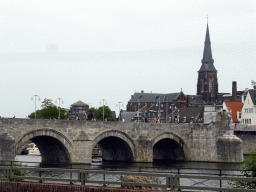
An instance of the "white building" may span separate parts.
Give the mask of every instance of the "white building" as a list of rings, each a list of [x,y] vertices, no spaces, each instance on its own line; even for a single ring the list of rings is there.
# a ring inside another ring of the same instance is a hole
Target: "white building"
[[[244,105],[243,106],[241,113],[242,114],[237,116],[239,117],[240,116],[242,117],[237,119],[240,121],[240,124],[252,125],[256,125],[256,86],[254,86],[254,89],[246,90],[244,94],[242,96],[242,101]]]

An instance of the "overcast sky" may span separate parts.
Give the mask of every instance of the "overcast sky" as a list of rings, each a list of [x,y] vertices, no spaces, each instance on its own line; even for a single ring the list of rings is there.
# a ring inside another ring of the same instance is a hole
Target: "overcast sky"
[[[40,108],[41,100],[48,98],[54,101],[58,98],[62,98],[64,102],[61,107],[69,108],[71,104],[80,100],[94,107],[100,107],[100,99],[106,99],[111,109],[118,112],[117,102],[122,102],[125,108],[132,94],[136,92],[171,93],[180,92],[181,88],[186,95],[196,94],[197,72],[200,69],[207,23],[206,14],[210,15],[208,19],[214,64],[218,72],[219,92],[231,92],[232,81],[237,81],[239,91],[251,87],[251,80],[256,80],[256,0],[218,0],[212,1],[208,0],[142,1],[92,1],[82,0],[70,1],[0,0],[0,78],[1,82],[0,103],[0,116],[9,117],[25,117],[34,110],[35,104],[31,99],[32,95],[39,95],[41,99],[36,108]]]

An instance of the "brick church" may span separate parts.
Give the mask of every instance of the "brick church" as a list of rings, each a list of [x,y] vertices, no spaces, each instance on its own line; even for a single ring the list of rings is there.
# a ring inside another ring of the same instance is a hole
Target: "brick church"
[[[214,65],[214,60],[212,55],[211,45],[208,22],[207,24],[206,33],[204,46],[203,57],[201,61],[201,66],[198,72],[197,89],[196,95],[185,95],[182,91],[175,93],[164,94],[154,93],[135,92],[131,97],[126,107],[126,111],[121,111],[121,119],[126,122],[134,121],[147,122],[159,122],[163,123],[168,122],[184,122],[188,123],[193,121],[194,122],[202,123],[203,121],[204,110],[205,106],[211,106],[222,105],[224,100],[239,100],[241,96],[237,94],[236,87],[236,82],[233,81],[232,96],[228,96],[224,97],[226,93],[218,93],[218,84],[217,71]]]

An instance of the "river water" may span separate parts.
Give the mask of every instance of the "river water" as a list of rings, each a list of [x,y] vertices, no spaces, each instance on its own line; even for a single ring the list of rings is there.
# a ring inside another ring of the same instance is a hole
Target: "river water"
[[[101,169],[115,171],[138,171],[160,173],[177,173],[193,175],[217,175],[222,174],[222,176],[226,175],[228,176],[241,174],[237,170],[242,169],[238,163],[225,163],[203,162],[195,162],[173,161],[155,161],[152,163],[135,163],[113,162],[103,162],[95,162],[90,165],[81,164],[77,165],[64,165],[65,168],[84,169]],[[227,181],[211,180],[187,179],[181,179],[180,182],[181,185],[196,186],[220,187],[220,185],[223,187],[229,186],[228,185]],[[26,165],[39,167],[41,160],[41,156],[16,155],[16,160],[21,161]],[[91,175],[92,180],[101,180],[106,177],[106,180],[115,181],[120,180],[120,177],[112,176],[95,175]],[[70,174],[67,173],[62,175],[57,175],[58,177],[65,178],[70,178]],[[45,173],[44,177],[54,177],[51,175],[56,175],[56,173]],[[46,167],[59,167],[59,165],[46,165]],[[38,173],[29,173],[33,176],[38,176]],[[74,179],[78,176],[74,174],[72,176]],[[163,179],[162,182],[166,182]],[[61,167],[63,168],[63,164]]]
[[[114,170],[116,168],[125,170],[134,168],[143,167],[147,168],[153,167],[162,171],[165,169],[175,168],[179,168],[186,169],[184,168],[192,169],[190,168],[199,169],[240,169],[240,165],[237,163],[226,163],[206,162],[195,162],[175,161],[155,161],[152,163],[133,163],[113,162],[109,161],[105,162],[106,161],[102,162],[95,162],[91,164],[93,165],[76,165],[78,166],[73,165],[73,168],[77,167],[80,168],[86,167],[87,168],[91,167],[92,168],[100,166],[103,167],[108,167],[113,169]],[[41,156],[18,155],[17,155],[16,156],[17,161],[41,163]]]

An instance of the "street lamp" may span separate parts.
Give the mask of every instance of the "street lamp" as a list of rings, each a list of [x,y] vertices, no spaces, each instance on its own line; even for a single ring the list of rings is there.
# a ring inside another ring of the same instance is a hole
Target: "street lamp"
[[[140,97],[138,100],[138,113],[137,111],[138,121],[136,122],[139,122],[139,111],[140,101]]]
[[[102,99],[103,103],[103,122],[104,120],[104,101],[105,101],[107,105],[107,101],[104,99]],[[98,103],[101,104],[101,101]]]
[[[167,105],[168,99],[169,98],[165,97],[166,101],[166,124],[167,122]]]
[[[36,97],[38,97],[38,101],[40,101],[40,97],[37,95],[33,95],[31,99],[33,102],[33,97],[35,97],[35,120],[36,118]]]
[[[174,123],[174,114],[173,111],[174,113],[174,108],[175,104],[171,104],[172,108],[172,123]],[[176,111],[176,110],[175,109],[175,111]]]
[[[158,99],[159,99],[159,110],[158,114],[159,122],[160,124],[160,95]]]
[[[58,119],[60,120],[60,100],[62,100],[62,105],[64,103],[63,100],[64,99],[58,98],[57,98],[55,102],[56,104],[58,99],[59,101],[59,115]]]
[[[121,102],[119,102],[115,105],[118,106],[119,104],[119,123],[120,121],[121,116],[120,109],[120,105],[121,103],[123,108],[123,103]]]

